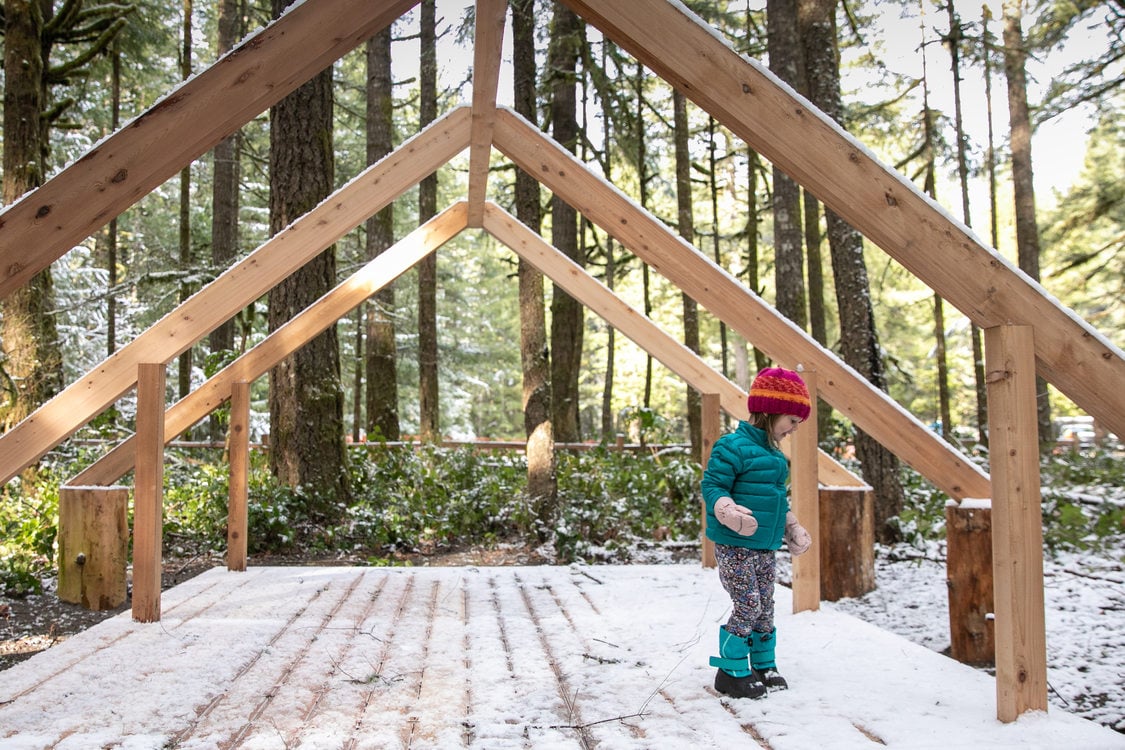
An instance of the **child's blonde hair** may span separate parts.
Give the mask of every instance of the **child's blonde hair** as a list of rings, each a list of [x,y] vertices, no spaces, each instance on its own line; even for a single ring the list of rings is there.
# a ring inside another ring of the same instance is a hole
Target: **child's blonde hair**
[[[748,417],[747,421],[752,425],[763,430],[766,434],[768,444],[774,448],[779,448],[779,442],[774,438],[773,428],[776,421],[784,415],[780,414],[770,414],[759,412],[751,412]]]

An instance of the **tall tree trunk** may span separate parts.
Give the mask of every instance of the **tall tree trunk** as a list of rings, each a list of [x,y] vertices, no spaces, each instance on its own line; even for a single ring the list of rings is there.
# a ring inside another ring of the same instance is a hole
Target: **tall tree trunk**
[[[3,203],[9,204],[40,185],[45,171],[44,156],[47,150],[47,129],[43,112],[48,103],[45,77],[49,59],[43,41],[44,19],[42,4],[34,1],[5,0],[3,148]],[[61,353],[56,325],[52,274],[47,267],[24,286],[4,298],[0,334],[3,356],[2,368],[4,401],[0,406],[0,421],[5,430],[20,422],[61,388],[63,378]]]
[[[191,167],[189,165],[180,171],[179,240],[179,264],[182,277],[179,289],[179,300],[182,304],[192,295],[192,285],[185,280],[190,276],[192,264],[191,225]],[[188,80],[192,74],[192,0],[182,0],[181,80]],[[191,390],[191,375],[193,363],[193,347],[189,347],[178,358],[178,392],[181,399],[187,396]]]
[[[935,347],[936,378],[938,397],[938,412],[936,420],[940,425],[940,434],[948,441],[951,435],[952,425],[950,406],[949,385],[943,299],[934,292],[932,310]],[[936,114],[929,105],[928,59],[926,53],[926,29],[924,21],[925,6],[922,5],[922,65],[923,115],[924,190],[932,198],[937,200],[936,187],[936,159],[934,118]]]
[[[242,135],[237,131],[217,145],[213,151],[212,217],[211,230],[211,264],[219,274],[233,263],[238,254],[240,156]],[[217,53],[221,56],[230,50],[241,36],[241,17],[239,0],[223,0],[219,3]],[[234,319],[223,322],[210,333],[208,342],[211,355],[234,351]],[[213,414],[209,428],[212,439],[222,438],[224,428]]]
[[[803,191],[804,227],[805,243],[807,254],[809,318],[811,336],[822,346],[828,348],[827,317],[824,290],[825,284],[822,257],[822,237],[820,218],[820,202],[807,191]],[[818,440],[824,440],[829,436],[832,420],[832,408],[826,401],[818,398],[817,419],[817,428]]]
[[[579,415],[579,387],[583,342],[583,307],[562,289],[554,284],[551,307],[551,358],[552,406],[555,437],[560,442],[575,442],[581,439]],[[577,63],[582,42],[582,25],[577,15],[561,4],[556,4],[552,21],[548,83],[551,94],[551,129],[555,140],[571,153],[575,153],[578,135],[576,115],[576,89]],[[553,245],[580,266],[585,267],[584,251],[578,244],[576,210],[554,194],[551,200]]]
[[[642,64],[638,62],[635,75],[635,125],[636,129],[635,138],[637,151],[636,158],[638,178],[638,201],[641,208],[647,208],[648,198],[647,145],[645,123],[645,108],[644,85],[647,71]],[[641,261],[642,277],[642,309],[645,316],[651,318],[653,312],[651,282],[651,271],[649,265]],[[645,356],[646,363],[642,402],[642,406],[647,410],[651,405],[653,373],[653,357],[646,349]],[[643,445],[645,435],[642,430],[640,438]]]
[[[1029,116],[1025,66],[1026,54],[1022,32],[1022,0],[1003,0],[1003,31],[1005,72],[1007,80],[1012,170],[1019,269],[1038,282],[1040,278],[1040,247],[1036,216],[1031,147],[1032,130]],[[1045,379],[1037,377],[1039,436],[1041,446],[1045,447],[1053,443],[1054,437],[1051,421],[1048,389]]]
[[[431,253],[418,264],[418,315],[419,349],[418,356],[420,387],[420,438],[427,441],[438,441],[441,437],[439,399],[437,316],[437,253]],[[423,128],[437,118],[436,0],[423,0],[421,7],[420,115],[420,124]],[[425,222],[437,213],[437,174],[430,174],[419,184],[419,222]]]
[[[336,329],[333,325],[276,366],[270,373],[270,464],[277,478],[292,487],[308,490],[312,512],[329,518],[338,514],[350,499],[347,479],[340,360]],[[312,209],[332,191],[334,179],[332,69],[327,68],[270,109],[270,234],[275,234]],[[336,262],[334,245],[319,255],[274,288],[269,295],[269,329],[273,332],[336,285]],[[273,14],[278,17],[289,0],[273,0]]]
[[[773,218],[774,228],[776,306],[779,312],[801,328],[807,329],[807,313],[804,278],[804,260],[800,202],[800,186],[775,166],[773,172]],[[796,0],[767,0],[767,11],[769,67],[778,77],[798,90],[804,90],[802,59],[798,33]]]
[[[395,314],[395,290],[392,283],[379,291],[363,306],[366,335],[365,381],[366,431],[369,439],[396,441],[401,438],[398,405],[398,389]],[[392,31],[388,26],[367,42],[367,90],[366,123],[367,137],[366,154],[368,164],[375,163],[393,150],[393,84],[391,60]],[[394,204],[390,203],[366,222],[366,257],[370,261],[394,244]]]
[[[953,3],[947,5],[949,25],[948,47],[950,52],[954,89],[955,132],[957,144],[957,160],[963,219],[966,226],[972,226],[969,191],[968,139],[964,130],[960,82],[961,78],[960,71],[961,45],[963,38],[963,31]],[[981,393],[984,387],[983,378],[983,367],[979,375],[974,361],[974,375],[980,378],[976,382],[975,394]],[[979,340],[979,332],[974,324],[970,324],[974,347],[974,356]],[[954,442],[952,431],[952,422],[943,431],[948,441]]]
[[[550,364],[546,333],[546,311],[543,275],[521,256],[518,267],[518,294],[520,310],[520,348],[523,379],[522,399],[527,447],[528,480],[527,490],[536,518],[540,520],[537,530],[541,541],[546,541],[557,517],[558,504],[551,402]],[[516,111],[530,122],[536,122],[536,85],[534,0],[512,0],[514,105]],[[541,232],[541,214],[539,182],[532,176],[517,168],[515,189],[517,217],[535,233]]]
[[[990,239],[993,249],[999,246],[998,197],[998,184],[996,170],[995,138],[993,116],[992,80],[993,40],[989,27],[992,16],[990,8],[987,4],[982,4],[982,36],[981,41],[984,66],[986,110],[987,116],[987,135],[986,166],[989,190],[989,207]],[[971,327],[974,370],[976,389],[976,411],[978,438],[979,443],[983,446],[989,445],[988,432],[987,389],[985,378],[984,353],[981,330],[976,324],[972,322]]]
[[[613,403],[616,369],[616,328],[611,325],[607,328],[605,375],[602,394],[601,423],[602,427],[601,432],[602,440],[607,443],[615,442],[617,431]],[[606,256],[604,278],[606,286],[611,292],[615,291],[617,270],[616,245],[612,237],[606,237]],[[608,172],[605,177],[611,177]]]
[[[695,238],[691,183],[691,162],[689,150],[689,128],[686,99],[678,90],[673,92],[674,122],[675,162],[678,214],[678,229],[681,236],[690,244],[694,244]],[[692,460],[702,462],[702,415],[700,394],[689,384],[686,388],[686,405]],[[684,345],[696,354],[700,353],[700,340],[698,306],[695,300],[682,293]]]
[[[107,226],[105,237],[105,251],[107,275],[107,326],[106,345],[107,357],[116,351],[117,303],[116,287],[118,282],[118,218],[114,217]],[[121,83],[121,55],[119,43],[115,40],[111,54],[111,114],[110,131],[116,131],[120,123]]]
[[[363,404],[365,359],[364,346],[365,316],[365,307],[361,304],[354,309],[355,325],[352,390],[352,429],[351,438],[353,443],[359,443],[364,437],[363,423],[364,413]]]
[[[759,241],[758,224],[759,220],[758,179],[762,167],[760,155],[752,149],[747,148],[748,159],[747,172],[748,181],[747,190],[747,218],[745,231],[747,240],[746,265],[747,286],[761,296],[762,290],[759,269]],[[759,371],[768,366],[768,359],[762,351],[755,347],[753,352],[755,371]],[[747,378],[739,385],[748,390],[750,383],[749,372]]]
[[[716,133],[716,122],[713,116],[708,116],[708,150],[709,166],[708,170],[709,180],[708,184],[711,210],[712,228],[713,259],[718,266],[724,267],[722,262],[719,201],[718,169]],[[721,355],[720,353],[721,373],[725,376],[729,376],[729,350],[728,331],[725,321],[719,320],[719,326]]]
[[[877,388],[886,391],[886,378],[877,340],[861,234],[831,211],[826,211],[828,234],[841,326],[841,351],[843,359]],[[840,89],[835,18],[836,0],[799,0],[799,15],[811,101],[839,123],[843,112]],[[903,510],[905,498],[898,474],[899,465],[896,457],[864,432],[856,430],[856,452],[861,464],[864,478],[872,486],[875,496],[876,534],[881,543],[893,541],[901,535],[891,520]]]

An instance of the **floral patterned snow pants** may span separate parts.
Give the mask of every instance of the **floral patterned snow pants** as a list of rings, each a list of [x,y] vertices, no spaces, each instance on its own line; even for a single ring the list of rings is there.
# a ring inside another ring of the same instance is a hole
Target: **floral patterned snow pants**
[[[725,629],[730,633],[742,637],[749,637],[752,631],[767,633],[774,629],[774,591],[776,575],[776,556],[773,550],[760,550],[716,544],[715,553],[721,584],[732,599],[732,612]]]

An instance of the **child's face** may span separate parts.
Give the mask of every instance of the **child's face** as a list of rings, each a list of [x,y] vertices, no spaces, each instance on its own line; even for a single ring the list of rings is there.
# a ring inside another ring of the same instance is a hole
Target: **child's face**
[[[791,415],[780,415],[772,422],[771,429],[772,435],[775,440],[779,441],[790,434],[794,432],[803,420],[798,417]]]

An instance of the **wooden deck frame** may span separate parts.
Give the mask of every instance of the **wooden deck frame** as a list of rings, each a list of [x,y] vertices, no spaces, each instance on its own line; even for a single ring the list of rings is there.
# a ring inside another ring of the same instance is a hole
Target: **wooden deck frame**
[[[879,164],[848,134],[755,63],[736,54],[686,9],[658,0],[642,0],[646,8],[569,0],[571,6],[681,90],[892,254],[981,325],[997,320],[1023,320],[1037,329],[1037,360],[1050,381],[1116,432],[1125,432],[1125,409],[1120,402],[1099,397],[1125,378],[1125,356],[941,211],[906,180]],[[100,145],[69,168],[0,213],[1,295],[10,291],[136,200],[151,181],[166,178],[300,83],[294,59],[313,58],[320,67],[357,45],[414,3],[379,4],[379,13],[358,0],[318,0],[298,5]],[[0,438],[0,474],[5,482],[71,433],[57,435],[55,415],[37,412]],[[477,193],[487,171],[480,148],[491,128],[495,87],[491,71],[497,66],[502,27],[481,25],[479,96],[474,102],[476,157],[473,178]],[[327,49],[295,40],[324,30],[323,23],[343,23],[347,30]],[[849,410],[851,403],[872,404],[876,412],[888,403],[873,392],[837,407],[870,433],[870,419]],[[200,133],[195,147],[182,152],[158,150],[161,158],[150,158],[153,144],[174,144]],[[122,394],[127,387],[109,399],[100,393],[93,413],[82,409],[70,432]],[[974,490],[985,478],[967,476],[972,487],[945,489],[954,498],[983,495]],[[480,17],[498,19],[499,3],[485,3]],[[528,170],[557,192],[562,192],[551,174]],[[901,434],[874,436],[886,445],[898,445]],[[902,457],[929,477],[946,477],[945,471],[929,471]],[[907,433],[916,440],[924,426],[912,425]],[[44,218],[74,216],[74,225]],[[826,371],[826,390],[832,390],[833,373]],[[24,435],[41,429],[47,423],[49,435]],[[135,157],[144,169],[125,169]],[[776,356],[783,346],[762,347]],[[264,66],[273,72],[258,79]]]
[[[455,203],[362,268],[168,409],[165,417],[169,442],[223,404],[230,396],[232,385],[241,380],[254,381],[278,363],[282,358],[343,317],[370,296],[468,227],[468,206],[464,201]],[[649,320],[507,212],[489,201],[482,212],[483,228],[651,354],[696,390],[719,393],[723,409],[735,419],[745,418],[746,393]],[[73,478],[70,485],[106,485],[119,481],[133,466],[135,437],[127,438]],[[826,453],[819,452],[819,471],[827,482],[842,485],[861,485],[861,481]]]
[[[900,175],[879,164],[858,141],[758,64],[739,55],[683,6],[663,0],[563,0],[583,17],[694,101],[985,329],[1011,325],[1034,330],[1029,350],[1038,372],[1111,430],[1125,435],[1125,400],[1109,397],[1125,379],[1125,353],[1065,308]],[[0,212],[0,297],[5,296],[242,125],[409,9],[416,1],[315,0],[300,3],[41,186]],[[495,109],[495,77],[503,28],[503,4],[498,0],[479,0],[478,74],[471,117],[455,111],[438,123],[453,130],[464,119],[467,134],[438,133],[437,122],[412,141],[434,147],[395,153],[382,162],[386,184],[411,186],[453,157],[442,146],[470,144],[470,215],[483,219],[490,140],[503,153],[618,239],[720,318],[779,361],[803,360],[817,369],[825,399],[954,498],[988,496],[988,478],[958,452],[947,450],[924,426],[776,313],[688,244],[673,236],[657,221],[515,115]],[[132,387],[138,364],[166,363],[229,317],[244,285],[262,285],[255,299],[285,277],[272,275],[292,263],[287,257],[269,270],[244,261],[59,395],[0,437],[0,473],[5,481],[30,465]],[[309,231],[286,236],[289,249],[300,253],[332,244],[324,236],[343,224],[344,206],[323,204],[297,222]],[[1017,518],[1011,560],[1018,565],[1032,540]],[[1030,472],[1026,457],[1011,471]],[[1015,701],[1016,712],[1036,703]],[[1021,380],[1031,369],[1020,359]]]

